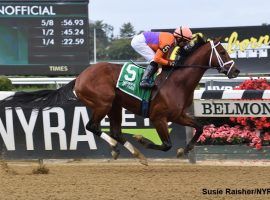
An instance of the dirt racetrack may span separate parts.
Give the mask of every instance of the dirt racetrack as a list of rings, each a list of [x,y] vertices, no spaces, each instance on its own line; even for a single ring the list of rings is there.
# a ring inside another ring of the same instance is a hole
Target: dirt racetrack
[[[32,170],[37,167],[37,163],[8,162],[9,170],[2,165],[0,169],[0,200],[59,200],[78,200],[76,199],[89,200],[94,199],[101,200],[105,199],[114,200],[143,200],[145,199],[150,200],[154,199],[165,200],[186,200],[190,199],[194,200],[215,199],[250,199],[255,200],[270,199],[270,189],[268,194],[225,194],[226,188],[233,189],[265,189],[270,188],[270,165],[262,166],[223,166],[225,165],[210,166],[207,164],[200,164],[192,165],[185,162],[175,161],[150,161],[148,167],[140,165],[135,161],[117,161],[112,162],[104,161],[100,162],[90,161],[78,161],[67,163],[57,163],[51,162],[46,164],[50,171],[49,174],[40,175],[32,174]],[[223,194],[217,195],[207,195],[203,194],[203,189],[218,189],[223,190]],[[15,174],[11,171],[14,170]]]

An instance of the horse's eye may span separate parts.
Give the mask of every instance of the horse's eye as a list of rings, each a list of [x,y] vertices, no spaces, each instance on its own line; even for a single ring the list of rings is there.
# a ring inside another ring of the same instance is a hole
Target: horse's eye
[[[226,52],[225,51],[221,51],[220,53],[221,55],[225,55]]]

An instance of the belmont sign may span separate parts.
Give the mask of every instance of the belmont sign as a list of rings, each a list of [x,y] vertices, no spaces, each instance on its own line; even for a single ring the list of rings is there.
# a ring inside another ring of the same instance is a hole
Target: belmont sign
[[[239,101],[233,100],[194,100],[194,112],[195,116],[200,117],[233,117],[237,116],[248,117],[269,117],[270,115],[270,100],[237,100]]]

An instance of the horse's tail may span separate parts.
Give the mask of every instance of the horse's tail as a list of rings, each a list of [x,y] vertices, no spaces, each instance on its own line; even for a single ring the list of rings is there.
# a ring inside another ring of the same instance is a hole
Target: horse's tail
[[[76,79],[74,79],[66,85],[58,89],[54,90],[42,90],[30,92],[17,92],[13,95],[6,98],[0,101],[0,107],[21,107],[25,108],[44,109],[48,109],[55,106],[61,106],[66,105],[77,100],[76,96],[74,95],[73,90],[75,83]]]

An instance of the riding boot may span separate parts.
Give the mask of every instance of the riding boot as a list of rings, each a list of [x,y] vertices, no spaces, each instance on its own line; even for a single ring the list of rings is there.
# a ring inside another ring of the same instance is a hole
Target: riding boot
[[[156,62],[152,61],[146,68],[142,77],[142,79],[140,83],[140,87],[145,88],[152,88],[154,85],[155,84],[151,82],[151,77],[154,75],[158,68],[158,64]]]

